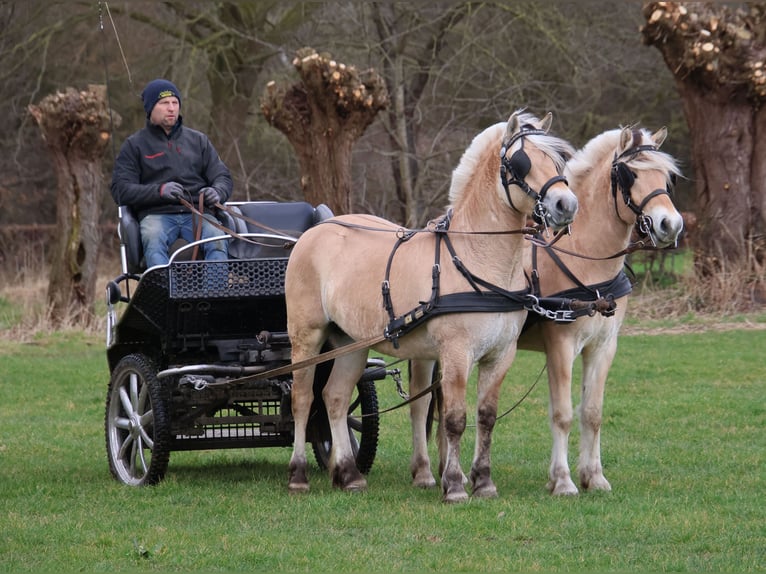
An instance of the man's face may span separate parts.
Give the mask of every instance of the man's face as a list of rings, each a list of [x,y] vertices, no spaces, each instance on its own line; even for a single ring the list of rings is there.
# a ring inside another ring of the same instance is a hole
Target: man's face
[[[150,118],[151,123],[160,126],[167,132],[171,130],[178,120],[180,107],[179,99],[174,96],[170,96],[161,99],[156,103],[151,113]]]

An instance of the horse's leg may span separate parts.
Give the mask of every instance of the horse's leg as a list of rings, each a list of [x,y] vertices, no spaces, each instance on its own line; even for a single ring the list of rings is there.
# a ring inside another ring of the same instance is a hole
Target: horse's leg
[[[356,466],[355,456],[350,443],[348,423],[348,411],[353,390],[364,371],[368,353],[367,349],[353,353],[346,354],[336,358],[329,378],[322,392],[323,399],[326,406],[329,420],[332,440],[332,447],[330,463],[330,469],[333,485],[348,491],[358,491],[366,489],[368,483]]]
[[[491,439],[497,416],[497,408],[500,389],[504,378],[512,363],[516,352],[515,343],[498,362],[480,364],[478,378],[476,436],[474,455],[470,473],[470,479],[473,495],[479,497],[497,497],[497,490],[491,478]]]
[[[288,472],[289,477],[288,484],[289,491],[293,493],[307,492],[309,488],[307,472],[306,443],[306,436],[308,419],[313,401],[313,384],[315,368],[313,366],[295,372],[291,389],[292,412],[294,420],[294,442],[292,455],[289,463]]]
[[[435,408],[437,420],[436,430],[439,459],[438,476],[442,476],[446,465],[447,441],[443,422],[444,418],[443,407],[443,396],[440,388],[434,392],[434,399],[436,402]],[[463,473],[461,480],[464,485],[468,484],[468,477]]]
[[[572,480],[568,460],[568,443],[573,417],[571,389],[572,371],[575,355],[572,343],[567,335],[567,325],[545,325],[545,342],[549,389],[549,422],[552,435],[552,448],[547,487],[553,495],[574,495],[578,493],[578,489]]]
[[[435,487],[436,482],[431,470],[428,449],[427,420],[431,399],[430,395],[426,395],[410,404],[410,413],[412,432],[412,441],[413,449],[410,466],[414,486],[425,488]],[[435,361],[419,360],[411,360],[409,371],[409,395],[414,396],[426,389],[431,383],[435,365]]]
[[[580,406],[580,426],[581,432],[578,471],[581,486],[587,490],[611,490],[611,486],[603,474],[600,452],[600,433],[602,418],[605,383],[617,348],[617,337],[616,333],[606,342],[593,349],[586,347],[583,353],[583,373],[582,394]]]
[[[441,476],[441,483],[444,503],[461,502],[468,499],[468,495],[464,487],[463,474],[460,464],[460,442],[466,427],[466,386],[471,364],[469,360],[460,365],[457,359],[448,352],[442,354],[441,362],[442,366],[442,381],[441,386],[443,399],[442,412],[440,423],[443,427],[445,448],[444,459],[444,469]]]

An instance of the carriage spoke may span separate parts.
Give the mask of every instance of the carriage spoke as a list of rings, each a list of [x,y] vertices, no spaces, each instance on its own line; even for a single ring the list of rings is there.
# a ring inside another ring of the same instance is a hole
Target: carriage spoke
[[[147,384],[141,386],[140,392],[138,396],[137,407],[137,412],[141,413],[145,409],[146,405],[149,395],[149,389]]]
[[[139,421],[142,429],[150,426],[153,422],[153,410],[149,410],[140,415]]]
[[[119,390],[119,397],[126,415],[130,416],[134,411],[133,405],[128,394],[128,392],[123,386]]]
[[[113,425],[117,428],[124,430],[128,430],[130,427],[130,423],[129,419],[122,417],[116,417],[113,421]]]
[[[148,434],[143,426],[140,429],[140,433],[139,440],[143,443],[145,443],[147,447],[152,451],[154,447],[154,442],[152,438]]]
[[[121,459],[125,458],[126,455],[129,448],[133,447],[134,441],[133,437],[131,435],[127,435],[120,447],[119,452],[119,458]]]
[[[137,446],[137,450],[138,458],[141,464],[142,474],[144,474],[148,471],[148,467],[147,462],[145,457],[143,441],[140,436],[136,442]]]
[[[139,388],[138,389],[139,381],[139,376],[135,373],[131,373],[129,379],[130,401],[132,406],[132,410],[136,410],[138,406]]]
[[[348,417],[347,420],[348,425],[351,430],[362,433],[363,428],[362,418],[353,417]]]

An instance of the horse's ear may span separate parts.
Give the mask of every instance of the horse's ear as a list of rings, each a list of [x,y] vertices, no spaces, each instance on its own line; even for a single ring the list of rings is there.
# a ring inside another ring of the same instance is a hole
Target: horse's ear
[[[506,142],[510,141],[511,137],[520,130],[519,113],[520,112],[516,111],[511,114],[508,120],[506,128],[506,132],[503,141]]]
[[[656,131],[651,137],[651,138],[654,143],[655,147],[659,148],[665,140],[667,136],[667,128],[663,126],[663,127]]]
[[[632,128],[628,127],[623,127],[620,134],[620,140],[619,147],[620,151],[626,151],[632,143],[633,137]]]
[[[547,133],[549,130],[551,126],[553,117],[551,112],[548,112],[545,116],[541,121],[539,126],[539,130],[540,129]]]

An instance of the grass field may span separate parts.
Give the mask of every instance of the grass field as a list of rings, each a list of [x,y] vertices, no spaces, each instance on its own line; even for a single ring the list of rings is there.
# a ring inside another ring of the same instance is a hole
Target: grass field
[[[177,571],[326,571],[330,572],[469,571],[707,571],[752,572],[766,569],[766,508],[764,496],[766,405],[766,330],[738,330],[674,335],[623,335],[607,389],[602,445],[604,467],[614,491],[554,499],[544,490],[550,449],[546,385],[542,381],[516,411],[498,422],[493,449],[493,473],[500,497],[451,506],[440,503],[440,492],[413,489],[409,483],[410,432],[405,408],[383,415],[379,448],[366,493],[353,495],[333,490],[326,475],[313,468],[310,494],[288,496],[286,484],[289,448],[172,453],[167,479],[155,487],[138,489],[121,486],[110,477],[104,448],[103,415],[108,373],[102,340],[87,335],[57,334],[25,343],[0,340],[0,572],[30,572],[71,570],[96,572]],[[509,407],[528,389],[542,369],[543,355],[521,352],[505,384],[501,410]],[[381,408],[399,403],[393,383],[384,380],[378,387]],[[473,444],[464,445],[464,471],[468,466]],[[573,432],[570,461],[576,459],[577,432]]]

